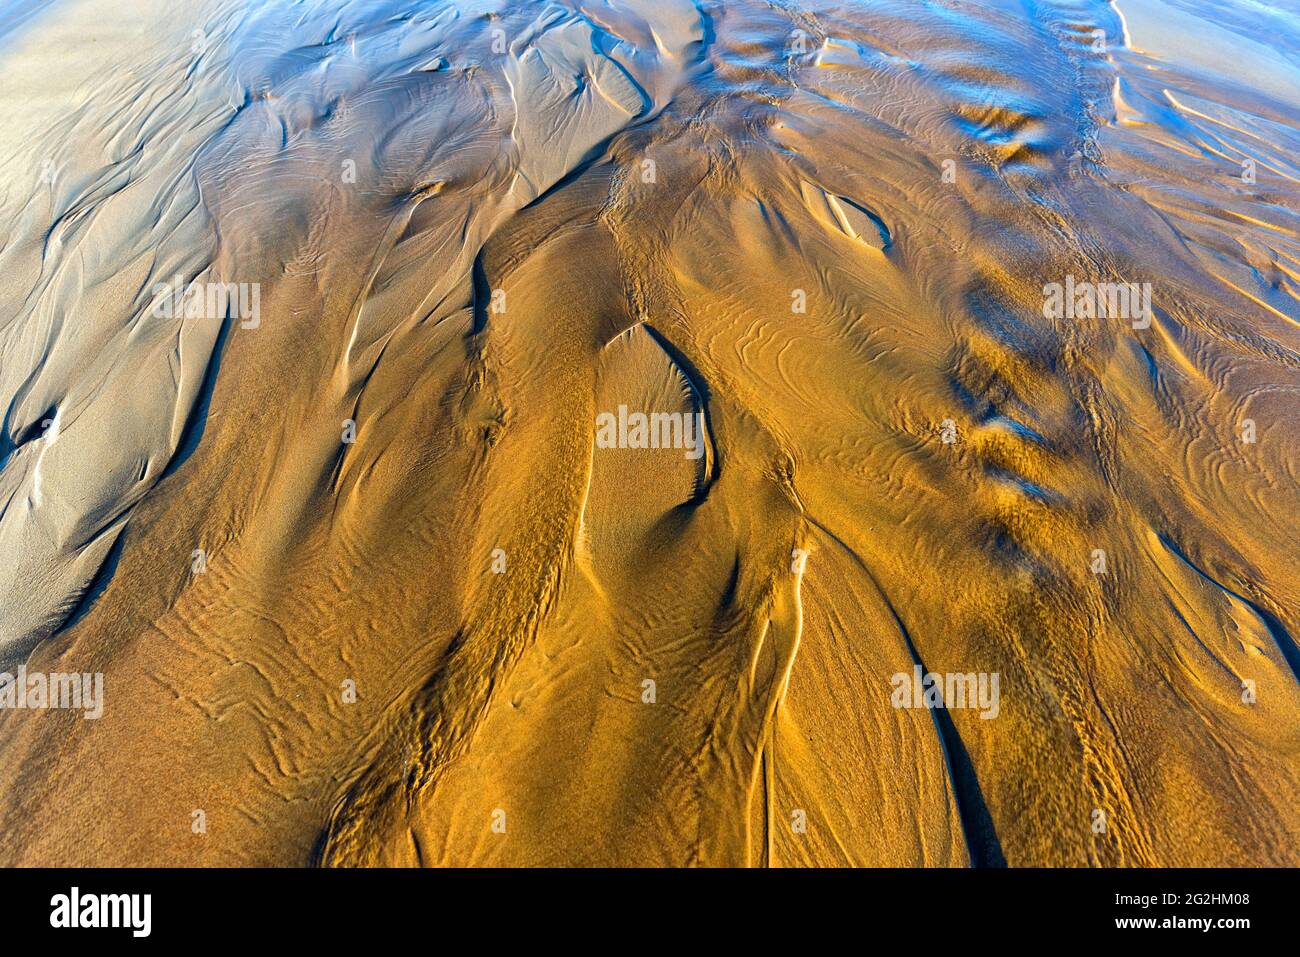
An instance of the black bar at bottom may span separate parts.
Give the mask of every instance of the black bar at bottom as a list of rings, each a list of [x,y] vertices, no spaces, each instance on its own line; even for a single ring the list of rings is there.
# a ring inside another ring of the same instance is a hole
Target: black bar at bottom
[[[957,941],[1009,943],[1042,941],[1038,934],[1049,930],[1057,944],[1085,940],[1182,941],[1193,935],[1225,945],[1291,931],[1296,910],[1297,870],[1190,869],[1152,870],[781,870],[765,871],[515,870],[406,871],[0,869],[7,942],[37,935],[76,944],[115,939],[129,947],[146,941],[269,944],[375,945],[392,934],[421,936],[435,954],[466,934],[485,935],[483,942],[563,945],[584,938],[600,941],[596,926],[623,925],[629,938],[677,948],[692,925],[736,942],[733,933],[773,944],[771,934],[848,933],[857,941]]]

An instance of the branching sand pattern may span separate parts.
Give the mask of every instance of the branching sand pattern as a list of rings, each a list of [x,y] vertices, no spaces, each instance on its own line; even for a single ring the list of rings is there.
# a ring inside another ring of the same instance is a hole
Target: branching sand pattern
[[[744,0],[284,0],[58,0],[44,8],[0,0],[0,158],[0,669],[104,674],[104,713],[0,708],[0,863],[135,865],[1300,865],[1300,442],[1300,17],[1292,7],[1221,0],[843,0],[827,3]],[[897,706],[891,680],[921,674],[998,678],[997,708]],[[702,423],[698,457],[670,441],[599,447],[595,422],[621,408]],[[1050,307],[1048,286],[1080,290],[1149,283],[1150,312]],[[218,315],[159,316],[161,290],[257,288],[258,315],[236,296]]]

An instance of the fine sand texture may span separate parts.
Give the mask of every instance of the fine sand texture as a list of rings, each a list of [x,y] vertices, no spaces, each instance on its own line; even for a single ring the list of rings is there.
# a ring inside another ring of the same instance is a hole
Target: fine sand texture
[[[0,703],[0,865],[1300,866],[1300,4],[1246,0],[0,0],[0,673],[102,675],[102,710]]]

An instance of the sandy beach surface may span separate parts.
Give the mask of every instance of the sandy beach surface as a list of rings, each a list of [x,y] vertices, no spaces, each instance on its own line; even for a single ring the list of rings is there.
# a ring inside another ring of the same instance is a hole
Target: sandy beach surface
[[[1265,0],[432,0],[0,0],[0,641],[0,672],[102,676],[102,710],[0,701],[0,865],[1300,865],[1300,3]]]

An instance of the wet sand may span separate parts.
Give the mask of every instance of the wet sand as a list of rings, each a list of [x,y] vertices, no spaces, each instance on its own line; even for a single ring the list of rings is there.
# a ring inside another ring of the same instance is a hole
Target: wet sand
[[[625,0],[262,3],[60,0],[36,9],[0,0],[0,158],[0,593],[0,671],[103,673],[103,717],[62,709],[0,710],[0,863],[36,865],[1294,865],[1300,849],[1300,442],[1300,13],[1293,5],[1163,0],[810,4]],[[998,687],[985,706],[898,706],[915,669]]]

